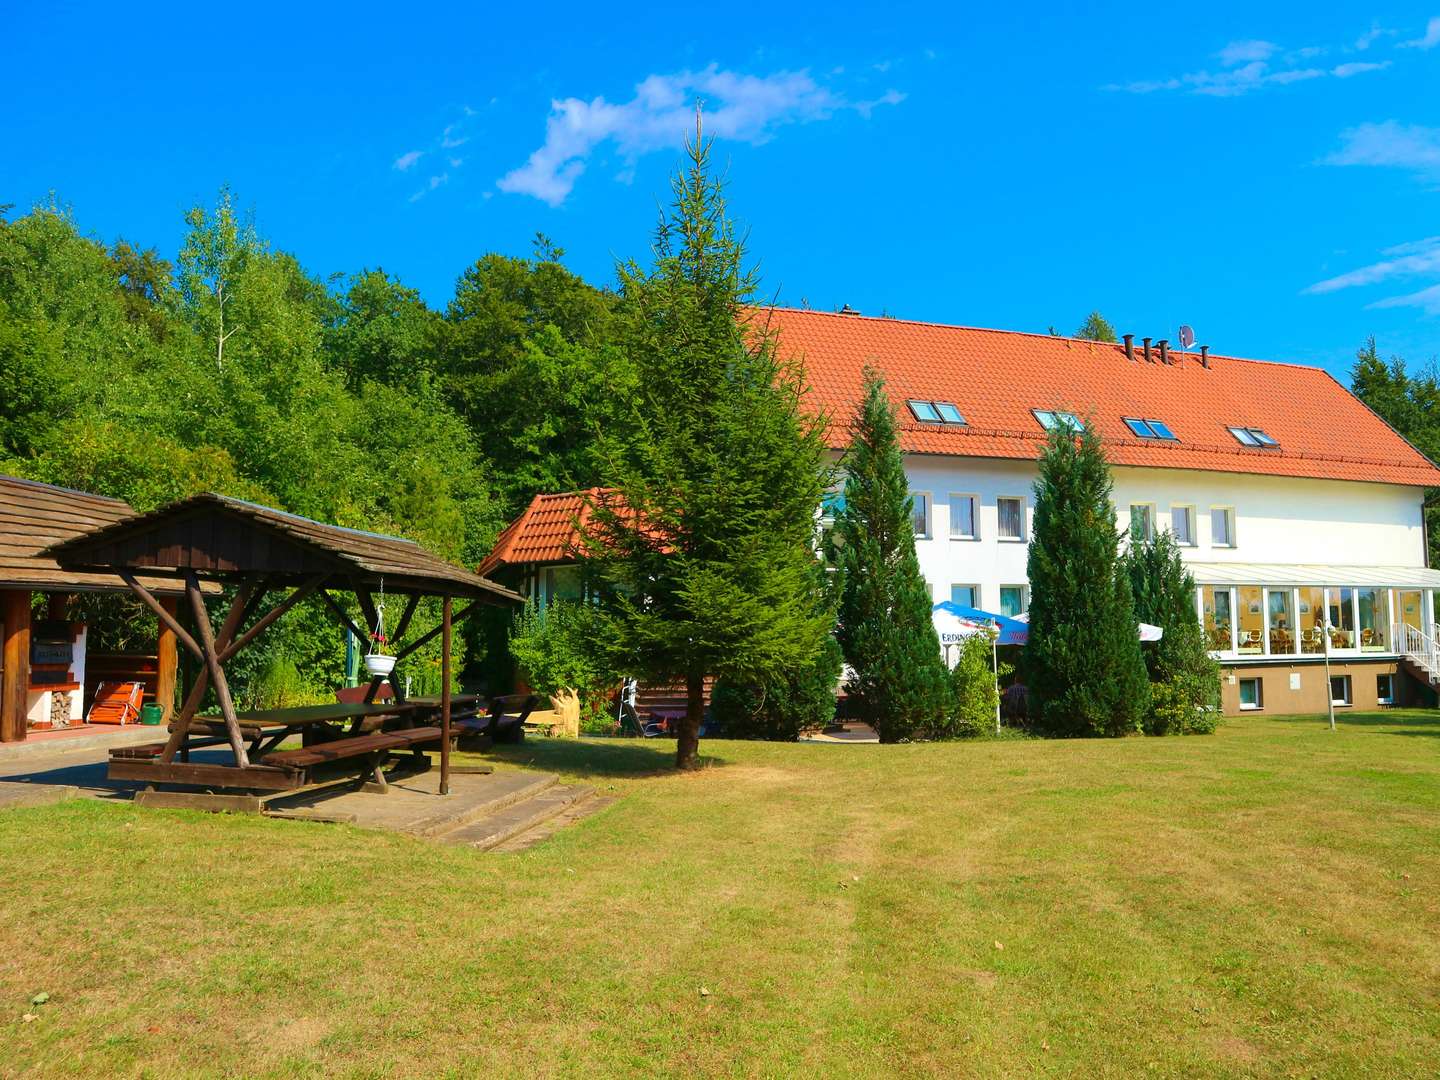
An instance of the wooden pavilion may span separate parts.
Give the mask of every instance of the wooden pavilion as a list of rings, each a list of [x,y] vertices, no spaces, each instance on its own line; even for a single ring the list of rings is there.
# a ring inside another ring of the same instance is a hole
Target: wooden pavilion
[[[0,663],[0,742],[25,740],[30,701],[37,693],[66,693],[84,690],[78,679],[72,683],[68,664],[32,663],[32,605],[36,593],[47,596],[49,621],[61,623],[69,596],[84,592],[125,592],[128,586],[117,574],[64,568],[46,550],[54,545],[134,516],[135,511],[124,501],[7,476],[0,476],[0,638],[3,642]],[[166,621],[159,621],[155,697],[168,719],[175,688],[177,664],[176,640]],[[184,584],[147,575],[138,579],[170,616],[176,615]]]
[[[330,525],[226,496],[203,493],[150,513],[109,523],[51,546],[46,554],[65,570],[117,576],[203,666],[163,744],[112,754],[111,777],[194,787],[276,792],[309,786],[315,766],[358,755],[378,768],[388,751],[438,742],[441,750],[441,792],[448,792],[451,735],[450,646],[453,624],[482,605],[518,605],[519,595],[442,559],[409,540]],[[389,637],[397,669],[388,676],[396,702],[383,706],[374,702],[386,678],[374,677],[361,704],[292,711],[287,717],[236,712],[225,666],[301,600],[316,596],[339,622],[365,642],[372,638],[331,594],[336,591],[352,593],[369,628],[379,623],[376,596],[405,597],[403,612]],[[412,727],[421,707],[406,703],[399,665],[437,635],[443,636],[439,729]],[[442,598],[441,625],[411,641],[405,640],[420,601],[427,596]],[[191,634],[149,583],[159,580],[184,590],[195,632]],[[217,632],[205,600],[206,585],[233,586],[233,600]],[[192,746],[228,743],[234,764],[189,761]],[[219,709],[217,718],[196,717],[209,687],[213,686]],[[275,751],[285,735],[305,735],[303,751]],[[389,731],[364,732],[360,720],[402,720]],[[354,721],[348,734],[333,725],[346,718]],[[452,609],[455,598],[469,601],[458,613]],[[266,609],[266,597],[281,597]]]

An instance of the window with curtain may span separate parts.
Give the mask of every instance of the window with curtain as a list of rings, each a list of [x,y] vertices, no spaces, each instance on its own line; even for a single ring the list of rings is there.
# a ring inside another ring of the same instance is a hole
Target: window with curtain
[[[1024,499],[1017,497],[999,497],[997,501],[998,529],[999,537],[1004,540],[1023,540],[1025,536],[1025,508]]]
[[[975,507],[975,496],[952,494],[950,498],[950,535],[952,539],[973,539],[977,538]]]
[[[924,538],[929,536],[929,495],[922,493],[911,492],[914,535],[918,538]]]

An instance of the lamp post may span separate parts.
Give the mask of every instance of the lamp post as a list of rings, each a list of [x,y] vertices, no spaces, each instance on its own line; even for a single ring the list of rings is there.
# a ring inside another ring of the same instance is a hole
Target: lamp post
[[[1330,637],[1332,626],[1328,618],[1328,611],[1323,626],[1325,678],[1325,691],[1327,702],[1329,725],[1331,732],[1335,731],[1335,716],[1333,692],[1330,671]]]

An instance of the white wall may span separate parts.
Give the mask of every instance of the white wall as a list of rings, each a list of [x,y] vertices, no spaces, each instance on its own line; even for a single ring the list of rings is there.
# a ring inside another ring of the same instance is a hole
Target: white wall
[[[1172,504],[1194,505],[1197,545],[1184,551],[1189,562],[1301,563],[1377,566],[1423,566],[1425,561],[1421,489],[1391,485],[1174,470],[1115,467],[1114,499],[1121,529],[1128,529],[1130,503],[1153,503],[1161,529],[1169,526]],[[935,600],[949,600],[951,584],[979,584],[981,608],[998,611],[1000,586],[1026,583],[1027,544],[997,540],[997,496],[1025,497],[1027,541],[1033,524],[1035,467],[1033,463],[907,454],[906,469],[912,491],[930,494],[930,539],[917,540],[917,555]],[[951,493],[977,495],[980,538],[974,541],[949,539]],[[1236,547],[1228,548],[1212,545],[1210,510],[1217,505],[1234,507]]]

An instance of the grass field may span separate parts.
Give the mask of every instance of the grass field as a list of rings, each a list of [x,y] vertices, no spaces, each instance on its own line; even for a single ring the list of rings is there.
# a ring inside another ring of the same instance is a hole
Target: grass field
[[[1345,715],[1336,735],[1315,719],[1231,721],[1213,738],[898,746],[705,743],[712,768],[683,777],[664,771],[670,744],[531,742],[498,758],[507,767],[542,767],[613,789],[619,803],[522,855],[487,855],[344,827],[154,811],[90,802],[0,812],[0,1071],[8,1075],[794,1075],[1433,1076],[1440,1065],[1440,714]]]

